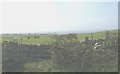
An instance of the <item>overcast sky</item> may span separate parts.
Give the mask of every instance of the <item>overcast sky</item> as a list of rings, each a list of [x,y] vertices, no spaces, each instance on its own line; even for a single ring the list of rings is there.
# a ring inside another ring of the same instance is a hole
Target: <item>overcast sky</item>
[[[3,18],[2,33],[38,33],[57,32],[90,32],[97,31],[108,30],[117,29],[118,27],[118,3],[116,2],[83,2],[85,3],[79,2],[42,2],[38,3],[4,3],[2,9],[3,7]]]

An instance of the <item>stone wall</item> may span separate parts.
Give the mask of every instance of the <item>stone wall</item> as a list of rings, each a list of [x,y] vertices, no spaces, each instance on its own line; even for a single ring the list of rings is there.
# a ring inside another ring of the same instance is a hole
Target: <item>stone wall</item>
[[[17,42],[3,42],[2,45],[2,61],[3,67],[2,65],[3,71],[7,72],[20,71],[25,71],[23,70],[24,68],[24,63],[28,62],[32,61],[31,62],[42,59],[51,59],[51,53],[49,53],[50,45],[30,45],[20,44]]]

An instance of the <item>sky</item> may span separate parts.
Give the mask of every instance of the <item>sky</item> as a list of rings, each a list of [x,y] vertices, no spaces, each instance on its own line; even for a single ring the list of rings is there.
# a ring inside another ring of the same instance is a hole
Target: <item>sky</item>
[[[117,29],[118,27],[118,3],[116,2],[37,2],[10,2],[7,3],[3,3],[2,8],[2,18],[3,16],[2,25],[2,33],[37,33],[62,32],[93,32],[97,31],[110,30]]]

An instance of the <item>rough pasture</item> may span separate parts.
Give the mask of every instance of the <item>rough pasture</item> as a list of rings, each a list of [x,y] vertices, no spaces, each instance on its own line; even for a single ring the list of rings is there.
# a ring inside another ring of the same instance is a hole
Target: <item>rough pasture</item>
[[[43,44],[47,42],[48,43],[53,43],[54,41],[53,35],[49,34],[44,35],[36,34],[38,35],[34,34],[2,34],[4,35],[0,36],[0,42],[7,41],[13,41],[14,38],[17,38],[18,41],[23,44]],[[91,34],[91,33],[77,33],[77,37],[79,41],[84,40],[85,37],[90,37],[88,38],[92,39]],[[104,37],[105,35],[105,31],[101,32],[92,33],[92,34],[94,39],[99,39]],[[112,33],[116,33],[114,34],[118,33],[118,30],[113,30],[108,32]],[[27,37],[30,37],[30,39],[27,39]],[[39,36],[37,37],[35,39],[35,36]],[[21,39],[22,37],[22,41]]]
[[[117,64],[118,59],[117,46],[117,32],[112,31],[108,33],[110,33],[110,36],[108,35],[104,32],[93,33],[91,37],[91,34],[76,34],[78,39],[74,40],[75,37],[76,39],[76,36],[68,35],[70,36],[64,35],[60,35],[54,38],[54,36],[50,35],[43,35],[38,37],[34,37],[37,35],[11,35],[11,41],[10,46],[6,48],[6,44],[5,46],[3,46],[4,53],[5,53],[3,57],[9,58],[11,56],[6,56],[6,52],[7,52],[7,54],[11,55],[13,60],[18,59],[19,59],[19,55],[20,55],[22,51],[22,55],[21,55],[23,59],[27,59],[25,60],[28,61],[23,64],[26,69],[25,71],[40,71],[44,72],[53,71],[57,72],[58,71],[64,72],[69,71],[73,72],[76,71],[99,71],[101,72],[106,71],[108,72],[113,71],[117,71],[117,67],[118,63]],[[52,55],[49,56],[51,57],[49,60],[49,58],[45,60],[41,60],[39,59],[44,58],[44,56],[40,56],[40,55],[44,55],[46,56],[48,53],[48,52]],[[45,51],[46,46],[48,50],[47,52]],[[7,39],[7,36],[10,38],[10,35],[7,35],[6,36]],[[14,45],[15,42],[18,42],[19,43]],[[43,54],[44,51],[47,53],[47,54]],[[22,37],[22,41],[20,43],[20,41]],[[10,49],[11,50],[7,51],[6,50]],[[11,53],[15,53],[16,54],[11,54]],[[31,37],[28,39],[26,38]],[[15,41],[13,39],[15,38]],[[44,50],[42,50],[40,49],[44,49]],[[92,38],[93,35],[93,40]],[[43,47],[40,46],[45,46]],[[5,35],[3,36],[5,37]],[[16,40],[17,37],[17,41]],[[44,39],[42,39],[43,37]],[[43,40],[43,42],[41,41]],[[5,42],[7,42],[6,40]],[[50,44],[50,48],[49,46]],[[5,58],[4,59],[5,62]]]
[[[20,42],[22,44],[42,44],[47,43],[45,42],[51,43],[51,41],[52,41],[50,36],[48,35],[40,35],[39,38],[34,38],[35,35],[31,35],[31,36],[28,35],[29,36],[24,35],[19,35],[15,34],[17,35],[3,35],[2,40],[3,41],[15,41],[12,39],[16,38],[18,42]],[[28,36],[30,37],[28,40]],[[22,41],[21,39],[22,37]]]

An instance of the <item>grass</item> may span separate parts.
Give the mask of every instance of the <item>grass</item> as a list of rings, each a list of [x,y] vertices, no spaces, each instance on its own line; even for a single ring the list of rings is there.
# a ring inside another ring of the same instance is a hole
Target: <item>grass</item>
[[[25,35],[21,34],[23,35],[15,34],[14,35],[8,34],[4,34],[1,36],[0,34],[0,42],[7,41],[13,41],[15,37],[16,39],[17,37],[18,42],[22,43],[23,44],[38,44],[51,43],[53,42],[52,35],[39,35],[39,38],[35,38],[37,39],[33,38],[36,36],[34,34],[29,36],[32,38],[28,39],[26,38],[30,35],[24,34]],[[105,37],[105,31],[100,32],[92,33],[93,36],[93,39],[97,39]],[[77,34],[78,38],[79,41],[84,40],[85,37],[90,37],[88,38],[92,39],[91,34],[91,33],[85,33],[83,34]],[[118,30],[112,30],[108,32],[114,33],[118,33]],[[22,37],[22,41],[21,39]]]
[[[102,32],[98,32],[92,33],[93,36],[93,39],[99,39],[105,37],[106,31],[100,31]],[[78,39],[80,40],[84,40],[85,37],[90,37],[88,38],[92,39],[91,35],[91,33],[86,33],[84,34],[78,34]],[[118,33],[118,30],[109,30],[111,31],[107,31],[110,33]]]
[[[25,72],[49,72],[50,68],[51,70],[51,71],[58,71],[54,69],[54,70],[53,69],[53,64],[51,60],[41,60],[43,61],[39,61],[27,63],[24,65],[25,69]]]
[[[35,40],[34,36],[36,35],[30,35],[32,36],[28,41],[27,37],[30,36],[25,34],[26,35],[17,35],[19,34],[12,35],[8,34],[10,35],[4,35],[6,34],[2,35],[2,37],[0,34],[0,42],[5,41],[13,41],[14,38],[17,38],[18,41],[23,44],[43,44],[47,42],[48,43],[52,43],[53,42],[52,35],[39,35],[39,38],[36,38]],[[52,69],[53,65],[51,61],[52,60],[42,60],[44,61],[39,62],[41,61],[31,62],[27,63],[24,65],[26,70],[24,71],[29,72],[34,72],[34,71],[38,72],[42,71],[43,72],[48,72],[51,67]],[[105,37],[105,31],[101,32],[92,33],[94,39],[97,39]],[[83,34],[77,34],[78,38],[79,41],[84,40],[85,37],[89,37],[91,40],[92,36],[91,38],[91,33],[85,33]],[[103,70],[109,68],[103,65],[96,65],[95,64],[95,68],[96,72],[99,71],[105,71]],[[108,71],[112,70],[113,72],[112,68],[113,70],[112,66],[113,67],[115,68],[114,72],[115,70],[116,72],[116,65],[113,65],[111,66],[112,65],[109,66],[110,68]],[[114,33],[118,33],[117,30],[113,30],[111,31],[108,32]],[[51,71],[58,71],[60,70],[56,70],[54,69]],[[21,40],[22,37],[22,42]],[[96,67],[97,66],[97,69]],[[104,68],[101,68],[102,67]]]
[[[35,39],[34,37],[29,38],[31,39],[27,39],[27,38],[25,35],[21,36],[16,36],[18,35],[13,36],[7,35],[3,35],[2,40],[3,41],[14,41],[14,38],[16,38],[18,42],[22,43],[23,44],[43,44],[47,42],[49,42],[47,43],[51,42],[52,39],[51,38],[49,35],[39,36],[40,37]],[[21,39],[22,37],[22,41]]]

